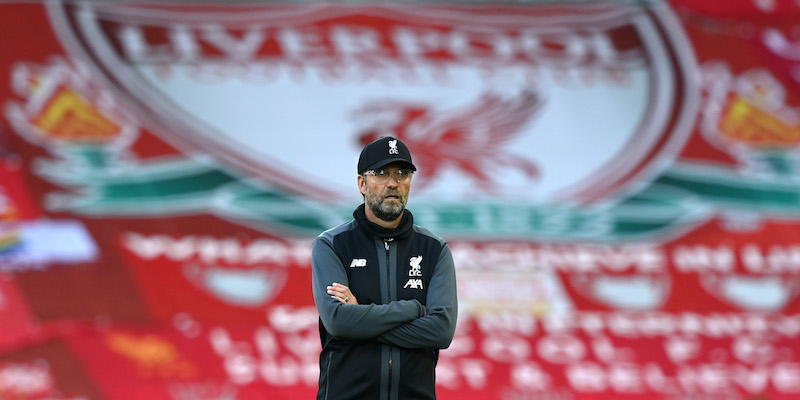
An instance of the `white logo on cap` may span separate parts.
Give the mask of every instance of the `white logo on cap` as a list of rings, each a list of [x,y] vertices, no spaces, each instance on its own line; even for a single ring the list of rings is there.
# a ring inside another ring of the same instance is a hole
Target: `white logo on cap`
[[[397,140],[391,140],[387,143],[389,144],[389,154],[399,154],[399,151],[397,147]]]

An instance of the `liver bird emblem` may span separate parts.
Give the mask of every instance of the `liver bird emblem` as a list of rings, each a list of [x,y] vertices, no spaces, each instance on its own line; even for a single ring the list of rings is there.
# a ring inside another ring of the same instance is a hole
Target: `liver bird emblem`
[[[424,172],[418,180],[418,186],[425,186],[447,168],[456,168],[472,178],[477,187],[488,192],[493,186],[490,172],[499,167],[518,169],[530,180],[536,180],[539,175],[539,167],[529,160],[504,149],[504,145],[528,124],[542,107],[544,100],[534,91],[526,91],[512,98],[504,98],[495,94],[485,94],[471,104],[453,110],[438,110],[427,104],[390,100],[377,101],[355,110],[354,117],[366,126],[359,136],[361,146],[383,136],[393,136],[401,140],[411,149],[415,164]]]

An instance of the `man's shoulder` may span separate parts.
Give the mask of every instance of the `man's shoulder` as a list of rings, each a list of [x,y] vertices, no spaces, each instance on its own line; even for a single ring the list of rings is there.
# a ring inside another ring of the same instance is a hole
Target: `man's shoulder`
[[[448,244],[443,238],[424,227],[417,225],[413,225],[413,230],[417,235],[421,235],[430,239],[438,242],[442,245]]]
[[[356,229],[357,225],[356,220],[351,220],[334,227],[320,233],[315,240],[323,240],[327,241],[332,242],[336,236],[350,232]]]

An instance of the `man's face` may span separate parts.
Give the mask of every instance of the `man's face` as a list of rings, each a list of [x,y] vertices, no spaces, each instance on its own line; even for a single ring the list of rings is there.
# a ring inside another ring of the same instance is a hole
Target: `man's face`
[[[384,183],[379,183],[377,178],[369,175],[361,177],[359,184],[361,193],[364,195],[366,207],[379,219],[389,222],[397,220],[402,214],[406,206],[410,189],[411,178],[402,183],[398,182],[396,177],[398,165],[390,165],[382,168],[391,172],[391,177]]]

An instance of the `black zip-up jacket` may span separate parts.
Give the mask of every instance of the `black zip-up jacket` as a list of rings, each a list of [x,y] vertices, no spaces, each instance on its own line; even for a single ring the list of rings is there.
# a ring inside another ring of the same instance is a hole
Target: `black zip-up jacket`
[[[322,350],[320,356],[319,400],[402,400],[435,399],[435,369],[440,349],[448,348],[453,338],[457,315],[456,275],[451,252],[446,242],[429,231],[413,224],[413,216],[406,209],[398,229],[387,229],[367,221],[363,204],[354,211],[354,220],[324,232],[315,239],[312,246],[312,281],[314,298],[320,317],[319,327]],[[348,286],[358,301],[359,305],[345,305],[327,294],[327,287],[335,282]]]

